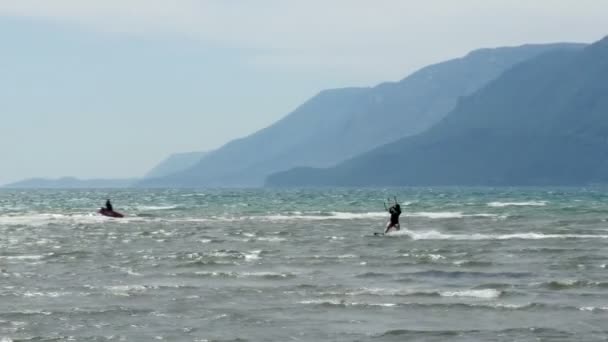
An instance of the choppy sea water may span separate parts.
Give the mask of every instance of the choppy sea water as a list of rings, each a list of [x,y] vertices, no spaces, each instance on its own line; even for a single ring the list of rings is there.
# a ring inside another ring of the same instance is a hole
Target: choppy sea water
[[[608,192],[600,189],[419,189],[217,190],[130,190],[0,191],[0,341],[412,341],[607,341],[608,333]],[[387,219],[382,202],[394,194],[403,203],[402,230],[385,237],[372,236],[383,229]],[[123,219],[105,218],[94,213],[110,197],[116,209],[128,215]]]

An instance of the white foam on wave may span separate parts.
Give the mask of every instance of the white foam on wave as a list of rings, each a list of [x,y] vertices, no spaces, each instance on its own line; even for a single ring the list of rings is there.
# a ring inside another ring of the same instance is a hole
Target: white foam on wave
[[[40,260],[45,257],[42,255],[23,255],[5,256],[1,256],[0,254],[0,260],[15,260],[34,261]]]
[[[310,305],[311,304],[323,304],[342,305],[347,303],[343,300],[335,299],[311,299],[309,300],[304,300],[297,302],[300,304]]]
[[[0,216],[0,225],[13,226],[20,225],[36,227],[44,226],[55,223],[78,224],[95,224],[107,222],[127,223],[137,221],[141,221],[144,219],[137,217],[113,218],[100,215],[96,213],[80,213],[68,214],[46,213],[34,213],[36,214],[14,215],[4,215]]]
[[[66,215],[59,214],[45,213],[41,213],[39,214],[11,215],[4,215],[0,216],[0,225],[6,225],[11,226],[18,225],[37,226],[41,226],[49,224],[49,223],[58,221],[66,218]]]
[[[317,212],[304,213],[300,212],[289,212],[291,213],[266,215],[240,216],[227,216],[217,215],[213,216],[196,218],[197,217],[187,218],[167,219],[164,221],[173,222],[212,222],[216,221],[229,222],[264,221],[275,221],[279,222],[292,221],[316,221],[339,220],[371,219],[382,218],[387,218],[388,214],[385,212],[368,212],[362,213],[340,212],[329,212],[325,213]]]
[[[389,216],[387,212],[340,212],[336,211],[328,212],[306,212],[294,211],[294,212],[264,215],[240,216],[217,215],[206,217],[176,218],[164,219],[161,221],[172,222],[236,222],[259,221],[281,222],[300,221],[324,221],[341,220],[388,219]],[[467,214],[460,212],[412,212],[403,214],[404,217],[416,217],[434,219],[484,218],[503,219],[508,216],[488,213],[477,213]],[[153,220],[162,220],[158,218]]]
[[[342,299],[312,299],[308,300],[304,300],[297,302],[300,304],[311,305],[325,305],[346,306],[350,306],[357,307],[355,306],[376,307],[394,307],[398,305],[397,303],[376,303],[354,302],[349,302]]]
[[[486,213],[466,214],[459,212],[414,212],[412,213],[407,213],[403,216],[410,217],[418,217],[434,219],[446,219],[469,218],[476,218],[474,217],[483,218],[502,218],[503,216],[495,214]]]
[[[152,206],[137,206],[136,208],[139,210],[147,211],[164,210],[169,210],[178,208],[178,206],[176,205],[158,206],[154,206],[150,205]]]
[[[579,310],[582,311],[598,312],[601,311],[608,311],[608,306],[606,307],[599,307],[588,306],[584,307],[580,307]]]
[[[28,291],[23,293],[23,297],[43,297],[58,298],[56,297],[71,295],[71,293],[69,292],[42,292]]]
[[[545,206],[547,205],[547,201],[535,201],[513,202],[506,202],[494,201],[496,202],[491,202],[487,203],[487,206],[492,207],[499,207],[518,206]]]
[[[484,299],[491,299],[498,298],[502,293],[501,291],[494,289],[481,289],[477,290],[470,290],[452,291],[448,291],[440,292],[440,295],[444,297],[470,297]]]
[[[130,296],[133,294],[142,293],[146,291],[147,287],[143,285],[117,285],[115,286],[105,286],[104,288],[112,294],[118,296]]]
[[[403,216],[412,217],[421,217],[435,219],[441,219],[458,218],[462,218],[464,217],[462,212],[415,212],[413,213],[407,213]]]
[[[364,212],[360,213],[346,212],[328,212],[325,214],[310,214],[296,213],[292,215],[288,214],[282,214],[262,216],[253,216],[248,219],[256,219],[272,221],[308,220],[349,220],[358,219],[381,218],[387,218],[387,212]]]
[[[275,237],[259,237],[255,239],[258,241],[275,242],[287,241],[286,240],[285,238]]]
[[[414,231],[406,229],[401,229],[403,230],[390,232],[385,236],[393,236],[397,237],[402,236],[408,237],[414,240],[500,240],[521,239],[526,240],[549,239],[591,239],[595,238],[604,239],[608,239],[608,235],[580,234],[546,234],[533,232],[505,234],[483,234],[479,233],[469,234],[453,234],[443,233],[435,230],[421,231]]]
[[[258,260],[260,259],[260,255],[262,251],[263,250],[254,250],[244,254],[245,260],[249,261]]]
[[[225,272],[219,271],[197,271],[193,273],[196,275],[208,277],[231,278],[265,278],[269,279],[288,278],[296,276],[294,273],[265,272],[262,271],[258,272],[239,272],[229,271]]]
[[[321,213],[308,213],[295,212],[288,214],[282,214],[259,216],[251,216],[239,218],[225,218],[215,217],[219,219],[238,220],[256,220],[279,221],[306,220],[320,221],[323,220],[345,220],[368,219],[376,219],[380,218],[387,219],[389,215],[385,212],[341,212],[331,211],[333,212]],[[488,218],[499,218],[504,216],[488,213],[483,213],[467,214],[460,212],[413,212],[409,213],[404,213],[403,216],[410,217],[420,217],[434,219],[440,219],[463,218],[471,217]]]

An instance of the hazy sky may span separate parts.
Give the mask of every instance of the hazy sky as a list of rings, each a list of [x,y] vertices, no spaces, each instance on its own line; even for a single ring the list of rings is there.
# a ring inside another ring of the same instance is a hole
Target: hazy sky
[[[365,0],[9,0],[0,1],[0,184],[34,176],[54,177],[70,175],[88,178],[132,177],[141,175],[170,153],[213,149],[234,138],[241,137],[271,124],[322,89],[349,86],[372,86],[383,81],[394,81],[425,65],[460,56],[475,48],[562,41],[591,42],[608,34],[608,1],[594,0]]]

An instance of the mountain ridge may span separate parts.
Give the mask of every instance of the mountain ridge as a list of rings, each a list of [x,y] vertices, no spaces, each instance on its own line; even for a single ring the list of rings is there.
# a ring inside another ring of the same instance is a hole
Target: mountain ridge
[[[381,185],[579,185],[608,181],[608,162],[607,158],[608,124],[605,114],[608,110],[608,87],[604,81],[608,74],[608,37],[579,50],[550,51],[517,65],[470,96],[462,99],[454,110],[428,131],[381,147],[328,169],[299,168],[269,176],[267,184],[273,186],[326,186],[331,185],[354,186]],[[372,181],[372,175],[379,171],[374,165],[394,165],[398,171],[387,171]]]
[[[261,186],[265,178],[271,173],[301,165],[319,167],[328,167],[400,138],[422,132],[444,117],[458,102],[459,98],[469,94],[500,75],[504,70],[522,61],[549,50],[560,48],[579,48],[582,44],[557,43],[553,44],[531,44],[515,47],[489,48],[472,51],[465,56],[428,66],[417,71],[397,82],[386,82],[373,87],[332,89],[321,92],[272,125],[245,137],[233,140],[208,155],[188,170],[165,177],[141,181],[137,186]]]
[[[66,176],[68,177],[52,178],[30,178],[15,182],[3,185],[1,188],[12,189],[50,189],[73,188],[129,188],[138,180],[134,178],[132,179],[81,179],[74,177]]]

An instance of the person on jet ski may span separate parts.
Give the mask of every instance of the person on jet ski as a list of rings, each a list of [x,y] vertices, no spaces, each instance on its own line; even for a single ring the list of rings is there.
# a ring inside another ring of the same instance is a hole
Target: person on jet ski
[[[113,207],[109,199],[107,199],[105,205],[105,209],[109,211],[113,211]]]

